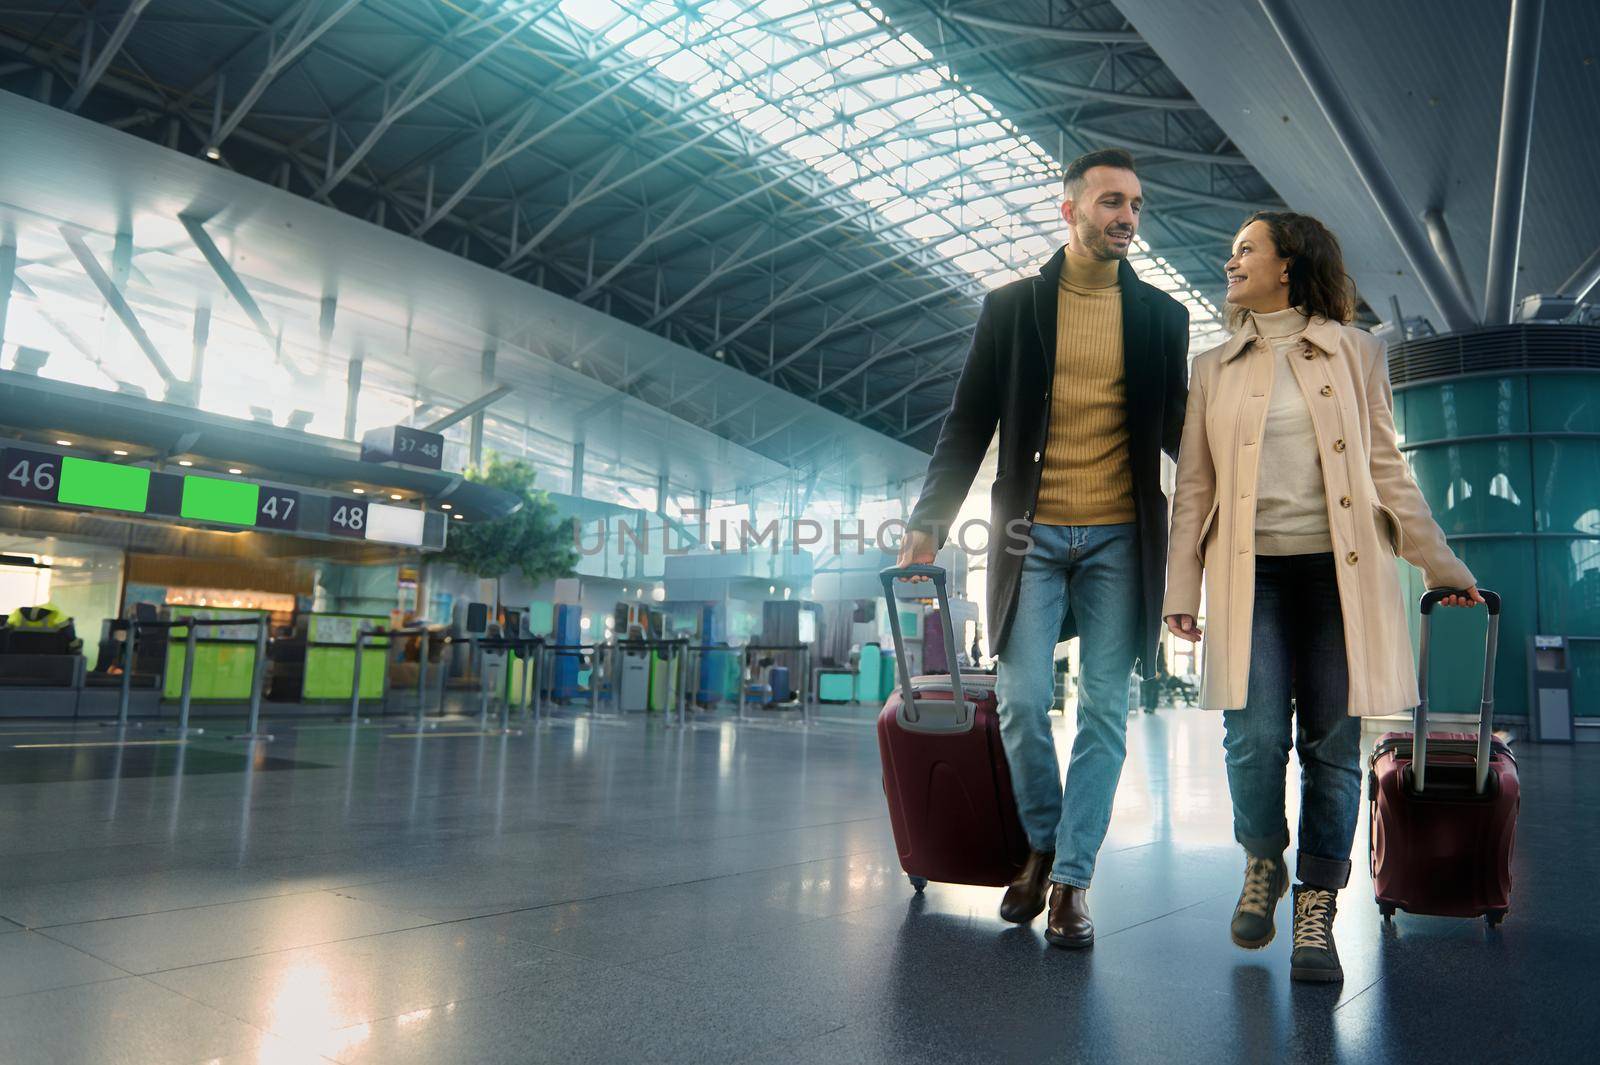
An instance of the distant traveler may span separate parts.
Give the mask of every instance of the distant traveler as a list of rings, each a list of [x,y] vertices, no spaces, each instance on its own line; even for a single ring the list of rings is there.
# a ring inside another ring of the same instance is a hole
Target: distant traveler
[[[1066,168],[1062,208],[1069,238],[1036,276],[999,287],[987,296],[900,555],[900,565],[932,561],[968,491],[998,423],[1000,459],[992,496],[987,592],[1002,738],[1031,855],[1000,905],[1004,920],[1027,924],[1049,905],[1046,939],[1059,947],[1088,947],[1094,940],[1086,896],[1107,828],[1125,755],[1130,673],[1137,658],[1149,673],[1158,636],[1168,509],[1160,484],[1161,449],[1175,456],[1182,429],[1188,333],[1187,310],[1176,300],[1140,280],[1126,260],[1143,211],[1142,187],[1129,153],[1111,148],[1080,157]],[[1054,694],[1054,646],[1081,635],[1077,729],[1064,788],[1048,717]]]
[[[1172,633],[1193,643],[1202,637],[1197,621],[1204,577],[1209,628],[1200,695],[1202,708],[1224,710],[1226,761],[1236,838],[1247,852],[1244,887],[1232,919],[1231,939],[1245,949],[1265,947],[1275,936],[1274,910],[1288,888],[1285,770],[1292,741],[1303,767],[1290,974],[1295,980],[1338,981],[1343,977],[1332,932],[1338,891],[1346,885],[1360,798],[1360,716],[1408,711],[1419,701],[1405,609],[1395,563],[1396,553],[1423,571],[1429,586],[1463,590],[1443,602],[1458,607],[1481,602],[1471,572],[1452,554],[1397,446],[1384,346],[1351,324],[1353,299],[1337,238],[1315,218],[1288,212],[1258,212],[1238,232],[1226,268],[1231,338],[1195,359],[1174,500],[1164,617]]]

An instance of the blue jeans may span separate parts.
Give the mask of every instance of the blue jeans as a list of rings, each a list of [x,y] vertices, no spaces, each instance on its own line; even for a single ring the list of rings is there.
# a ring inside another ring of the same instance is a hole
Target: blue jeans
[[[999,662],[996,688],[1000,726],[1022,824],[1034,851],[1054,853],[1052,881],[1087,888],[1109,824],[1115,792],[1125,757],[1130,672],[1137,652],[1140,578],[1136,526],[1130,523],[1099,526],[1033,525],[1033,544],[1023,562],[1014,620]],[[1076,732],[1064,790],[1048,713],[1054,700],[1054,650],[1069,603],[1078,625],[1081,667]]]
[[[1248,695],[1244,709],[1224,712],[1226,761],[1236,838],[1252,856],[1278,859],[1290,841],[1285,809],[1286,768],[1292,739],[1301,763],[1301,815],[1298,836],[1297,878],[1309,886],[1333,890],[1345,887],[1351,868],[1350,855],[1360,804],[1360,719],[1348,715],[1348,673],[1343,622],[1333,554],[1257,557]]]

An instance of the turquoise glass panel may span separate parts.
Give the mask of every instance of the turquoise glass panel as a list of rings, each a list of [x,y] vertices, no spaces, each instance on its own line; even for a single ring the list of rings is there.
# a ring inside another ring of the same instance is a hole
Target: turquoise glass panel
[[[1576,532],[1600,536],[1600,440],[1544,438],[1535,439],[1533,451],[1533,470],[1538,526],[1541,531]]]
[[[1405,389],[1406,443],[1482,435],[1526,432],[1528,428],[1526,379],[1519,377],[1473,378]]]
[[[1588,641],[1575,641],[1569,645],[1568,663],[1572,671],[1572,705],[1575,716],[1594,718],[1600,718],[1600,642]]]
[[[1429,446],[1411,450],[1408,456],[1416,479],[1439,525],[1448,533],[1485,532],[1531,532],[1534,527],[1534,503],[1530,463],[1530,449],[1526,439]]]
[[[1529,377],[1533,424],[1535,431],[1548,432],[1600,432],[1600,375],[1542,374]]]
[[[1600,538],[1542,538],[1538,543],[1538,590],[1542,633],[1567,636],[1600,636]]]
[[[1519,716],[1527,714],[1526,636],[1535,631],[1536,604],[1533,542],[1527,539],[1456,541],[1451,546],[1471,570],[1481,585],[1502,593],[1503,605],[1495,684],[1496,714]],[[1438,607],[1434,612],[1432,654],[1430,673],[1430,709],[1447,713],[1476,713],[1481,693],[1486,610]],[[1414,597],[1409,609],[1416,610]]]

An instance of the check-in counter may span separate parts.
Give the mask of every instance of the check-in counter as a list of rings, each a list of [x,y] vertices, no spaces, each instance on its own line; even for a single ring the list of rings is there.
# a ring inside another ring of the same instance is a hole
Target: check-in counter
[[[191,695],[192,699],[202,701],[246,701],[250,699],[256,660],[257,625],[252,624],[198,627]],[[181,696],[186,650],[187,627],[178,625],[169,631],[162,698],[177,701]],[[184,614],[198,619],[259,617],[265,612],[238,608],[218,607],[184,608]]]
[[[383,700],[387,689],[390,637],[377,631],[387,628],[391,619],[383,615],[329,614],[311,614],[307,621],[302,697],[305,701],[346,700],[351,699],[357,635],[364,627],[369,633],[363,645],[360,687],[360,699],[376,701]]]

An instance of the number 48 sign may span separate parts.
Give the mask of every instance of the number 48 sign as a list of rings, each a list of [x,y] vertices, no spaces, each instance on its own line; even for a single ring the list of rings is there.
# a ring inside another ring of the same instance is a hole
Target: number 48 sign
[[[342,497],[334,497],[329,500],[327,532],[333,535],[357,539],[365,539],[366,533],[367,501],[359,499]]]

